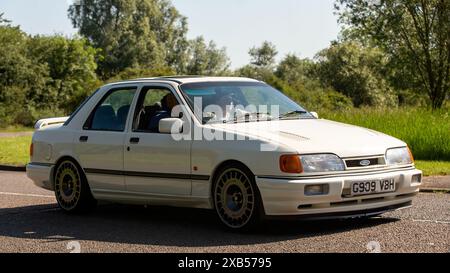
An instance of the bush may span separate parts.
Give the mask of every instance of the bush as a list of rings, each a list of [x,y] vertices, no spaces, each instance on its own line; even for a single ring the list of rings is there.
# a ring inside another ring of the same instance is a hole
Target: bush
[[[385,79],[386,78],[381,69],[387,63],[382,52],[373,48],[365,48],[355,43],[347,42],[345,43],[336,43],[319,53],[316,58],[318,62],[315,71],[316,75],[324,84],[332,87],[337,91],[351,98],[355,106],[372,106],[381,107],[398,105],[398,99],[393,89]]]
[[[290,79],[290,83],[278,77],[270,69],[247,65],[236,71],[236,76],[242,76],[261,80],[279,90],[301,105],[310,110],[322,109],[327,110],[340,110],[351,109],[353,106],[351,99],[346,96],[335,91],[331,88],[325,88],[317,81],[305,78],[301,78],[295,81],[293,77]]]
[[[129,68],[121,72],[115,76],[107,80],[107,82],[114,82],[118,81],[134,79],[141,78],[146,78],[164,76],[176,75],[175,71],[168,67],[161,67],[159,68],[149,69]]]

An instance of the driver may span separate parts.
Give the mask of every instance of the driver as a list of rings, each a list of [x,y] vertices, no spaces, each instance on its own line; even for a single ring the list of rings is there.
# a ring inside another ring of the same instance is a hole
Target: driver
[[[171,93],[170,93],[163,97],[161,101],[161,103],[162,109],[159,111],[155,113],[155,114],[150,120],[148,128],[149,129],[154,132],[158,132],[159,130],[159,122],[161,119],[170,118],[173,108],[178,105],[178,102],[175,96]]]
[[[222,96],[221,96],[218,101],[218,105],[222,108],[222,113],[224,114],[224,118],[228,111],[229,110],[233,109],[234,106],[233,101],[234,103],[233,98],[231,94],[226,94]]]

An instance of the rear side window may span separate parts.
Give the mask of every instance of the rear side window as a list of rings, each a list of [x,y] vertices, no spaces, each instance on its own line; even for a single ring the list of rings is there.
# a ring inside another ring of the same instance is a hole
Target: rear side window
[[[129,87],[125,88],[119,88],[110,90],[102,99],[93,111],[84,125],[83,129],[87,130],[110,131],[124,131],[127,119],[132,101],[137,90],[137,87]]]
[[[80,104],[76,109],[70,116],[63,125],[63,126],[67,126],[77,114],[91,98],[101,89],[98,89],[95,91]]]

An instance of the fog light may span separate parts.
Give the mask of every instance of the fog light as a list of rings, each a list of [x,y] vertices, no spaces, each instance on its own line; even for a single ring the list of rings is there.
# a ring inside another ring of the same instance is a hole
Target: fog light
[[[415,174],[417,175],[413,175],[411,181],[411,183],[421,183],[421,176],[422,178],[421,174]]]
[[[319,185],[309,185],[305,187],[305,189],[304,194],[307,196],[311,196],[324,195],[328,194],[329,190],[329,185],[327,184],[323,184]]]

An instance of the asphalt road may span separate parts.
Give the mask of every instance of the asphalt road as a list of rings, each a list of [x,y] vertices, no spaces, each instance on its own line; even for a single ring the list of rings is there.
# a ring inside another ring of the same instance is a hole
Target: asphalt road
[[[223,229],[213,213],[205,210],[153,207],[128,206],[112,204],[104,204],[91,214],[79,216],[68,216],[57,208],[53,193],[35,187],[24,173],[0,172],[0,252],[69,252],[78,249],[82,252],[234,252],[252,253],[257,252],[368,252],[378,249],[382,252],[450,252],[450,194],[436,193],[421,193],[415,200],[413,208],[386,214],[378,218],[363,220],[344,220],[313,222],[269,222],[255,232],[248,234],[234,233]]]

